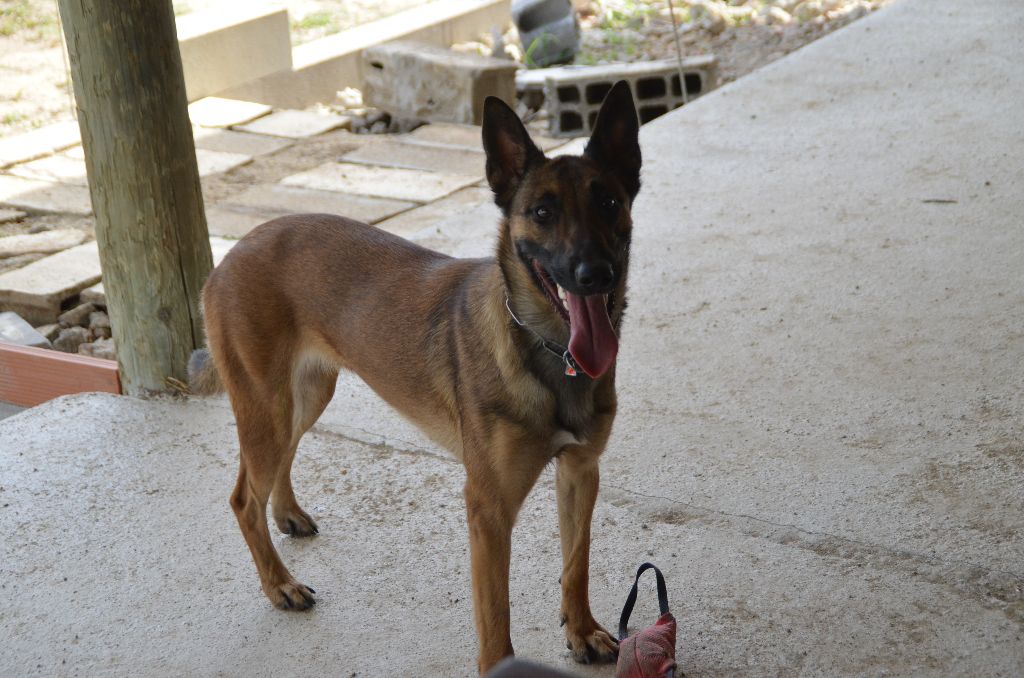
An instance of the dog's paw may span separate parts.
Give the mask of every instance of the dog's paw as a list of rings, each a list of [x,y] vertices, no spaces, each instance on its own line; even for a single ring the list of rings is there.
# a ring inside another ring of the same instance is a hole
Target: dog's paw
[[[586,664],[615,662],[618,652],[618,643],[608,632],[594,621],[588,628],[580,629],[575,631],[570,627],[566,627],[566,647],[571,651],[573,658],[576,662]]]
[[[295,537],[307,537],[315,535],[319,533],[318,526],[311,516],[297,506],[290,510],[274,514],[274,520],[277,526],[282,533]]]
[[[315,606],[316,602],[314,596],[315,590],[293,580],[282,584],[266,588],[265,592],[275,607],[283,610],[298,611],[307,610]]]

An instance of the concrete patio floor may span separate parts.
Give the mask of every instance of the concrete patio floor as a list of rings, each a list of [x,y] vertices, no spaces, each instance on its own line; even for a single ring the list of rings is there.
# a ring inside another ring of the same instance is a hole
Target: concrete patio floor
[[[665,570],[679,628],[678,661],[686,675],[923,675],[1018,676],[1024,674],[1024,191],[1024,118],[1020,36],[1024,5],[991,1],[903,0],[643,128],[644,186],[637,204],[630,305],[620,357],[620,416],[606,456],[594,527],[591,592],[596,617],[612,627],[638,563],[651,559]],[[344,377],[329,410],[301,445],[295,476],[297,494],[323,532],[315,540],[275,539],[287,565],[318,592],[319,605],[307,615],[277,612],[265,600],[227,502],[237,466],[233,418],[224,399],[148,400],[93,394],[59,399],[0,421],[0,636],[0,675],[471,675],[475,657],[461,469],[390,412],[360,383]],[[519,517],[512,568],[513,638],[518,654],[589,676],[612,676],[612,668],[572,666],[558,627],[559,552],[551,473],[547,471]],[[494,208],[481,205],[443,224],[432,244],[466,255],[490,250]],[[648,586],[634,619],[654,620],[654,594]]]

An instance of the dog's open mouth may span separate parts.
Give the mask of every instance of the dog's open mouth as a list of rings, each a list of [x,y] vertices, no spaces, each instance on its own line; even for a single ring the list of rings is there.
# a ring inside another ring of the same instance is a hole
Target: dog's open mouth
[[[531,264],[537,279],[551,304],[569,326],[570,331],[569,352],[583,371],[592,378],[600,377],[611,367],[617,355],[618,341],[610,316],[613,295],[599,294],[584,296],[576,295],[559,286],[548,272],[536,259],[532,259]]]

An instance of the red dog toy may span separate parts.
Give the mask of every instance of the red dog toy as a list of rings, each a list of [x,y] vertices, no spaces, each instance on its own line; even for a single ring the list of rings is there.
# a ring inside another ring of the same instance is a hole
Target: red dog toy
[[[662,574],[658,568],[650,563],[645,563],[639,567],[632,589],[628,596],[620,618],[618,633],[620,643],[615,678],[674,678],[677,664],[675,660],[676,620],[669,611],[666,585]],[[653,569],[656,574],[660,616],[654,624],[629,637],[627,631],[627,624],[636,601],[639,577],[648,569]]]

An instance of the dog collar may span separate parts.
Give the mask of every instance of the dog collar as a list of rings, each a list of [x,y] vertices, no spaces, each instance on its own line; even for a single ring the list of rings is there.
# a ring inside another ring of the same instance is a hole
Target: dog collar
[[[580,368],[572,356],[567,348],[555,342],[545,338],[517,317],[511,308],[509,296],[506,293],[505,305],[511,317],[517,325],[531,333],[540,341],[543,348],[561,360],[565,366],[564,374],[569,377],[577,377]]]

